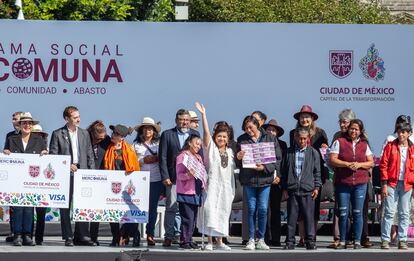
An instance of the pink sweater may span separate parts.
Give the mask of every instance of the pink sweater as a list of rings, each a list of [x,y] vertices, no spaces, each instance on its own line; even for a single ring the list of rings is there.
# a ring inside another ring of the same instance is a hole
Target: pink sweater
[[[194,195],[196,194],[195,185],[195,179],[192,175],[186,174],[188,173],[188,169],[183,165],[184,155],[186,154],[194,156],[202,163],[203,163],[201,156],[197,154],[196,155],[192,154],[187,150],[182,152],[177,156],[176,161],[176,189],[177,193],[181,194],[190,195]]]

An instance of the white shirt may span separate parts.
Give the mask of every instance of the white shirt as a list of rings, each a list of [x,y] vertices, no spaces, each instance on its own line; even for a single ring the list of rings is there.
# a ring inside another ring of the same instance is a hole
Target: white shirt
[[[78,164],[79,162],[79,150],[78,133],[78,129],[76,126],[76,130],[72,132],[69,128],[68,130],[72,149],[72,154],[73,162],[71,163],[75,164]]]
[[[340,144],[338,140],[335,140],[330,149],[330,153],[339,154],[340,148]],[[373,154],[369,146],[367,144],[366,155],[367,156],[373,155]],[[352,143],[353,147],[353,151],[355,154],[355,149],[357,142],[358,144],[359,139]]]
[[[408,146],[404,147],[400,145],[399,147],[400,151],[400,165],[399,178],[398,180],[402,181],[404,180],[405,168],[406,160],[407,158]]]
[[[22,139],[23,146],[24,150],[25,151],[28,144],[28,142],[26,142]]]
[[[393,140],[397,139],[397,135],[395,134],[391,134],[390,136],[389,134],[383,144],[381,152],[381,157],[383,153],[383,151],[386,145],[390,142],[395,141]],[[409,138],[409,139],[413,144],[414,142],[414,134],[412,134]]]
[[[137,155],[140,165],[140,170],[143,171],[149,171],[150,173],[150,182],[156,182],[161,181],[161,176],[158,162],[147,164],[144,163],[144,157],[149,155],[153,155],[148,148],[141,143],[133,143],[133,148]],[[159,144],[157,143],[150,143],[152,144],[147,145],[152,151],[158,153]]]

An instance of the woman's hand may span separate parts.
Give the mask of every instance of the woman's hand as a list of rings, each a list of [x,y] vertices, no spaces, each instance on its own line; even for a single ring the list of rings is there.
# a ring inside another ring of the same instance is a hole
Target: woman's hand
[[[156,155],[149,155],[145,156],[143,160],[145,164],[150,164],[158,162],[158,156]]]
[[[40,156],[43,156],[48,154],[48,151],[47,150],[43,150],[40,152]]]
[[[245,151],[242,150],[238,152],[236,156],[238,160],[242,160],[245,154]]]
[[[319,193],[319,191],[320,190],[317,189],[313,190],[313,191],[311,195],[311,196],[314,201],[317,197]]]
[[[263,171],[264,169],[264,165],[260,164],[256,164],[256,166],[255,170],[258,171]]]
[[[200,102],[196,102],[195,105],[197,109],[201,114],[205,114],[206,112],[204,105],[199,103]]]
[[[188,176],[193,176],[195,179],[195,171],[193,169],[189,169],[187,173]]]
[[[11,153],[11,151],[7,149],[4,149],[3,152],[5,155],[10,155]]]

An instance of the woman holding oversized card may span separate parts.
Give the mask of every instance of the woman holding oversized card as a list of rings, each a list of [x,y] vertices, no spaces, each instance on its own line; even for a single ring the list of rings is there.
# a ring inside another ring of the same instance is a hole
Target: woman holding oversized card
[[[109,127],[112,131],[111,140],[111,144],[106,150],[104,158],[104,168],[108,170],[125,170],[127,175],[134,171],[139,171],[140,168],[137,156],[131,145],[126,142],[125,137],[129,134],[129,130],[126,126],[118,124],[119,125],[110,125]],[[112,236],[113,236],[111,246],[115,246],[124,245],[126,241],[129,241],[129,237],[133,236],[133,246],[135,247],[140,245],[140,236],[137,223],[127,223],[123,225],[121,231],[120,228],[119,223],[110,223]]]
[[[8,137],[5,146],[3,153],[7,155],[11,153],[23,153],[38,154],[42,155],[47,154],[47,145],[42,136],[36,133],[32,133],[32,126],[39,123],[39,121],[34,120],[30,112],[22,113],[19,121],[20,129],[19,134]],[[14,207],[13,222],[13,230],[15,235],[13,243],[16,246],[20,246],[24,245],[29,246],[34,246],[35,244],[31,238],[33,221],[33,217],[34,211],[33,207]]]
[[[198,230],[202,233],[208,235],[208,243],[205,250],[213,250],[213,243],[212,236],[217,237],[216,249],[230,251],[230,247],[223,243],[222,238],[228,236],[229,230],[229,225],[228,221],[231,213],[233,199],[235,194],[234,170],[235,166],[232,149],[228,147],[229,142],[230,130],[229,125],[225,122],[220,122],[215,125],[212,137],[209,130],[205,107],[197,102],[196,107],[202,116],[203,134],[203,152],[207,169],[208,177],[207,196],[204,203],[204,222],[199,216],[197,224]]]
[[[264,235],[266,230],[268,202],[269,199],[270,187],[274,179],[274,173],[276,169],[277,176],[281,177],[280,169],[281,151],[279,144],[275,136],[269,134],[259,127],[259,123],[255,117],[251,116],[246,116],[243,121],[242,128],[245,133],[239,136],[237,140],[238,148],[236,164],[240,169],[240,174],[239,178],[241,183],[244,187],[245,191],[244,199],[247,200],[248,208],[248,220],[249,240],[246,245],[245,250],[268,250],[269,248],[264,241]],[[256,223],[255,216],[256,208],[258,213],[258,241],[255,245],[255,239]]]

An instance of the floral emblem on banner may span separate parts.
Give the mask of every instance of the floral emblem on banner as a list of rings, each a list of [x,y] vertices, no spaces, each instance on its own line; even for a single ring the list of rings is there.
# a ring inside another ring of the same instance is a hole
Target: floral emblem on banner
[[[0,192],[0,205],[26,206],[31,206],[44,207],[49,205],[49,204],[46,200],[46,195],[42,194],[32,193],[14,193]]]
[[[127,185],[126,185],[124,189],[128,194],[128,195],[132,196],[135,195],[136,189],[136,188],[132,182],[132,180],[130,180]]]
[[[353,51],[346,51],[342,50],[340,51],[331,51],[329,52],[330,64],[330,72],[336,77],[341,79],[346,77],[350,75],[352,73],[353,69]]]
[[[47,167],[43,172],[45,176],[45,178],[52,180],[55,178],[55,171],[52,167],[51,163],[49,163]]]
[[[370,79],[377,81],[382,80],[384,79],[385,73],[384,62],[380,56],[379,58],[379,53],[378,49],[375,48],[375,44],[371,44],[367,51],[367,55],[360,60],[359,66],[365,78]]]
[[[34,178],[38,177],[40,174],[40,166],[30,165],[29,168],[29,175]]]
[[[119,194],[121,191],[122,187],[122,183],[120,182],[112,182],[111,189],[112,187],[112,192],[115,194]]]

